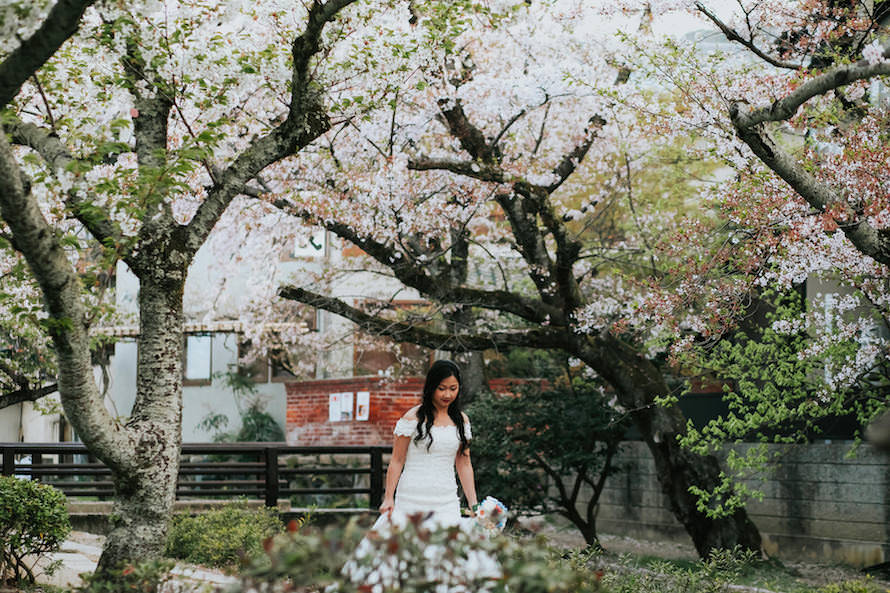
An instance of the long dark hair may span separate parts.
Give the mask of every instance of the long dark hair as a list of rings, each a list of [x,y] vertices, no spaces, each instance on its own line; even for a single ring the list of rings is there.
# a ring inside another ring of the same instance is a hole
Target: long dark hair
[[[464,422],[461,410],[461,396],[463,392],[463,383],[458,365],[449,360],[436,360],[430,368],[426,376],[421,405],[417,412],[417,433],[414,439],[415,443],[420,443],[423,439],[427,439],[427,451],[431,447],[433,440],[431,429],[435,418],[435,407],[433,401],[433,397],[437,388],[442,381],[449,377],[455,377],[459,384],[458,395],[449,405],[447,411],[448,415],[456,425],[460,441],[459,453],[463,454],[469,445],[469,441],[466,437]]]

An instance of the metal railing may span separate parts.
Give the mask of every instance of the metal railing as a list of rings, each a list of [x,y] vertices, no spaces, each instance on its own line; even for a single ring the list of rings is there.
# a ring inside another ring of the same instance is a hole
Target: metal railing
[[[309,447],[266,442],[260,443],[183,443],[176,499],[244,496],[263,499],[267,506],[276,506],[279,498],[302,495],[368,495],[370,509],[376,509],[382,502],[384,483],[384,455],[391,452],[391,446],[351,446]],[[82,443],[0,443],[3,475],[12,475],[48,483],[61,490],[70,498],[110,498],[115,495],[110,470],[102,463],[94,458]],[[300,483],[320,476],[352,476],[351,485],[327,485],[313,486]],[[355,477],[368,475],[367,485],[355,483],[361,481]],[[347,460],[337,462],[336,458]]]

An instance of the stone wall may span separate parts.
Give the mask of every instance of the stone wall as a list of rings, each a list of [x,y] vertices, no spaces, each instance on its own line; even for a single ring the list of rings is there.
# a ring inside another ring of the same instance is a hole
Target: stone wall
[[[781,558],[838,562],[859,566],[869,566],[890,560],[890,458],[866,445],[861,446],[854,456],[848,456],[851,446],[849,442],[824,442],[802,445],[770,445],[770,451],[778,455],[775,466],[764,474],[765,481],[749,481],[749,485],[763,491],[763,501],[751,500],[748,505],[749,514],[763,535],[766,554]],[[617,462],[626,469],[610,478],[601,497],[597,523],[599,532],[651,539],[663,538],[689,541],[685,531],[669,511],[656,477],[652,459],[644,442],[627,442]],[[742,450],[750,445],[738,445]]]

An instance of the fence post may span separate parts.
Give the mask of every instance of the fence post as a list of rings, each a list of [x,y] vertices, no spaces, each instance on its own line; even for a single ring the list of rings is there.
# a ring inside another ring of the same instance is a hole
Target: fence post
[[[384,486],[382,451],[382,447],[371,447],[370,452],[371,459],[370,462],[370,486],[369,507],[372,511],[377,510],[382,503]]]
[[[265,461],[265,505],[268,507],[276,507],[278,502],[279,492],[278,455],[278,449],[274,447],[268,447],[264,449]]]
[[[2,449],[2,455],[3,459],[2,468],[2,474],[8,476],[14,475],[15,461],[14,453],[15,449],[6,447]]]

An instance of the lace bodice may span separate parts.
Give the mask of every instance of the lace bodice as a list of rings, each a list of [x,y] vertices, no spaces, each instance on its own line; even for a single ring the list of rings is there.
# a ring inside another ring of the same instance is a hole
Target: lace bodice
[[[444,522],[455,523],[459,520],[459,502],[457,496],[457,483],[455,477],[455,459],[460,443],[457,427],[453,425],[445,426],[432,426],[431,431],[433,442],[427,449],[428,441],[425,437],[419,442],[415,442],[417,421],[403,418],[398,421],[394,430],[394,435],[410,437],[405,463],[396,491],[395,510],[404,513],[434,511]],[[469,422],[465,422],[464,426],[466,439],[472,438]]]

